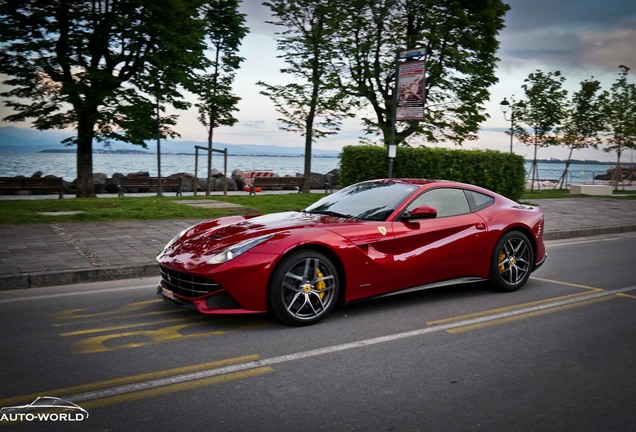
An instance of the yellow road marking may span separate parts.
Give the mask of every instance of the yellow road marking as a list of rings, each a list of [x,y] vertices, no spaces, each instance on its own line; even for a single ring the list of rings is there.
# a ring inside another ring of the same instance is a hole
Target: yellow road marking
[[[602,297],[555,307],[521,314],[479,323],[448,329],[447,332],[453,334],[457,334],[481,329],[504,324],[538,316],[559,312],[566,310],[601,302],[618,298],[618,295]]]
[[[543,305],[589,295],[588,291],[579,293],[519,304],[501,308],[493,309],[436,320],[428,321],[427,325],[435,326],[444,325],[456,322],[505,313]],[[560,310],[570,305],[545,310],[527,313],[499,319],[478,324],[447,330],[450,333],[458,333],[470,330],[461,330],[465,328],[472,329],[487,327],[491,325],[497,325],[506,322],[514,321],[527,318],[533,316],[549,313]],[[532,279],[545,282],[569,286],[595,292],[601,292],[606,291],[600,288],[547,279],[532,277]],[[594,300],[578,302],[577,304],[585,304]]]
[[[54,395],[58,397],[62,397],[68,395],[83,393],[131,384],[154,380],[179,375],[244,363],[259,360],[261,356],[255,355],[247,355],[228,359],[198,364],[152,372],[117,378],[86,384],[43,391],[4,399],[0,399],[0,407],[4,407],[18,404],[31,402],[41,395]]]
[[[461,315],[438,320],[428,321],[427,324],[434,326],[447,324],[491,315],[513,311],[555,302],[588,295],[588,293],[578,293],[569,295],[551,298],[537,301],[514,305],[506,307],[486,310],[469,314]]]
[[[60,333],[61,337],[75,336],[105,332],[125,329],[132,328],[163,324],[175,322],[195,320],[203,320],[199,316],[195,317],[187,316],[189,317],[184,317],[161,320],[119,325],[115,326],[96,328],[74,331],[70,332]]]
[[[527,308],[560,301],[578,297],[582,297],[588,295],[588,293],[578,293],[557,297],[552,297],[547,299],[531,302],[518,304],[501,308],[485,310],[485,311],[478,312],[430,321],[427,321],[426,324],[431,325],[440,325],[472,319],[490,315],[495,315],[499,313],[504,313]],[[570,286],[576,288],[582,288],[587,290],[600,292],[604,289],[581,285],[547,279],[538,278],[533,276],[532,279],[540,281]]]
[[[191,316],[193,311],[183,308],[176,308],[163,311],[146,312],[134,314],[123,315],[103,317],[95,317],[95,319],[88,319],[80,321],[69,321],[61,323],[54,323],[53,327],[57,328],[75,326],[87,324],[91,324],[97,322],[102,322],[105,318],[112,321],[114,320],[134,318],[155,316],[160,315],[166,315],[179,314],[189,312]]]
[[[128,304],[115,309],[101,312],[89,313],[81,313],[90,309],[73,309],[57,312],[52,314],[52,317],[58,319],[69,319],[93,317],[100,317],[114,315],[142,310],[153,304],[161,302],[161,299],[155,299]]]
[[[233,330],[214,330],[188,334],[182,334],[181,330],[200,325],[203,322],[190,322],[188,323],[170,326],[155,330],[144,330],[124,332],[86,338],[76,341],[73,345],[73,349],[76,354],[98,353],[127,348],[134,348],[177,340],[183,340],[197,338],[205,336],[214,336],[227,333]],[[124,342],[131,339],[142,339],[134,342]],[[114,344],[113,341],[119,340],[120,344]]]

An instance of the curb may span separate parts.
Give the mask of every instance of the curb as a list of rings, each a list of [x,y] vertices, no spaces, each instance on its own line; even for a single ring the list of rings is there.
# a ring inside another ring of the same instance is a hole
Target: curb
[[[563,231],[558,231],[546,232],[544,235],[544,240],[555,240],[575,238],[607,234],[616,234],[636,231],[636,225],[629,225],[625,226],[621,226],[601,227],[603,228],[596,227]]]
[[[154,276],[159,277],[160,275],[158,264],[153,263],[151,264],[143,264],[132,266],[120,267],[108,267],[73,270],[63,270],[56,272],[47,272],[29,273],[14,275],[0,276],[0,290],[11,290],[18,289],[37,288],[61,285],[69,285],[82,283],[134,278],[150,277]]]

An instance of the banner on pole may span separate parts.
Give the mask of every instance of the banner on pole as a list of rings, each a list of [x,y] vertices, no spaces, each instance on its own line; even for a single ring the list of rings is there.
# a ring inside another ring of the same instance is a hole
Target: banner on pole
[[[398,91],[396,113],[396,121],[413,120],[424,120],[424,99],[425,77],[425,61],[415,61],[413,62],[406,62],[398,64]]]

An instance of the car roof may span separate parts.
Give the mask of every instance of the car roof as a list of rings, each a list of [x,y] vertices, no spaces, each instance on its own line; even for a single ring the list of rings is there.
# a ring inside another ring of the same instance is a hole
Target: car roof
[[[371,180],[371,182],[383,182],[399,184],[408,184],[416,186],[425,186],[437,184],[447,186],[451,185],[460,186],[464,186],[464,184],[445,180],[428,179],[410,178],[385,178],[381,179]]]
[[[402,184],[415,186],[419,189],[431,189],[437,186],[467,189],[479,192],[493,196],[500,195],[492,191],[476,185],[455,181],[435,179],[405,178],[385,178],[383,179],[370,180],[369,182],[384,182],[396,184]]]

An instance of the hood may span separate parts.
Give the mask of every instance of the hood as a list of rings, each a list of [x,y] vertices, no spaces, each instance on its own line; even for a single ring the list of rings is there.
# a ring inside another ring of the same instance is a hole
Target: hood
[[[237,216],[217,219],[203,222],[185,231],[166,246],[158,258],[161,261],[168,261],[177,260],[183,263],[200,261],[242,241],[274,233],[288,233],[294,230],[312,228],[319,224],[324,228],[328,225],[338,225],[343,223],[343,219],[334,217],[297,212],[284,212],[252,217]]]
[[[214,227],[205,231],[204,235],[224,243],[229,240],[232,243],[244,240],[246,238],[250,238],[275,232],[284,231],[315,226],[320,219],[313,215],[297,212],[284,212],[245,218],[243,220],[236,222]]]

